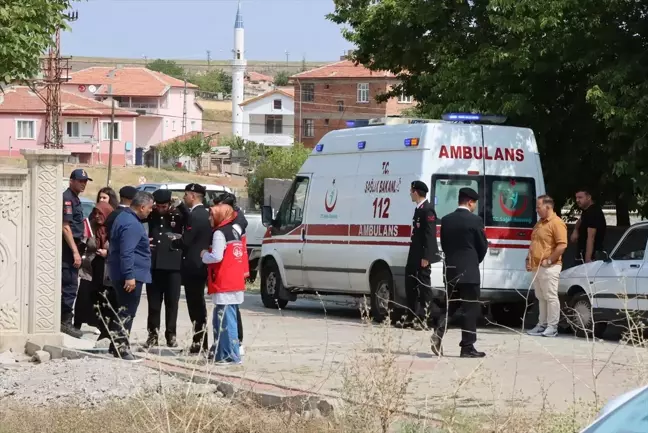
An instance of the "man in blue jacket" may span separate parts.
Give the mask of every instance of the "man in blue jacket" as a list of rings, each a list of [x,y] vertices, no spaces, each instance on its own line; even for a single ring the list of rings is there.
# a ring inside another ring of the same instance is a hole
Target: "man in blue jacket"
[[[149,237],[142,223],[149,215],[152,210],[154,202],[153,196],[147,192],[137,192],[128,208],[124,209],[115,219],[110,231],[110,245],[108,259],[108,271],[116,293],[118,308],[118,323],[114,321],[110,323],[110,327],[113,340],[110,351],[115,357],[130,361],[136,360],[130,349],[129,336],[134,318],[140,301],[143,284],[151,284],[151,255]]]

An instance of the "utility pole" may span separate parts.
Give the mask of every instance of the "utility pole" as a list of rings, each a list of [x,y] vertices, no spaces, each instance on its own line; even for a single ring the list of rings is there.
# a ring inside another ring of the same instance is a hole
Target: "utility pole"
[[[285,52],[286,60],[286,65],[288,68],[289,64],[289,53],[290,55],[289,51],[286,50]]]
[[[211,51],[209,50],[206,51],[207,55],[207,60],[208,70],[211,70]]]
[[[182,132],[183,136],[186,132],[187,122],[187,80],[185,76],[184,81],[183,102],[183,107],[182,128]]]
[[[111,180],[113,153],[114,132],[115,118],[115,102],[114,97],[112,94],[112,83],[108,87],[108,92],[111,98],[111,118],[109,132],[109,155],[107,177],[107,186],[110,186]]]

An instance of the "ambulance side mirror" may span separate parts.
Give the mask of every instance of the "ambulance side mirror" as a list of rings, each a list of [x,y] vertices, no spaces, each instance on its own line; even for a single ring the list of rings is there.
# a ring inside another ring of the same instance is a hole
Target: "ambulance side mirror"
[[[262,206],[261,211],[261,216],[263,225],[267,227],[272,225],[273,219],[273,210],[271,206]]]

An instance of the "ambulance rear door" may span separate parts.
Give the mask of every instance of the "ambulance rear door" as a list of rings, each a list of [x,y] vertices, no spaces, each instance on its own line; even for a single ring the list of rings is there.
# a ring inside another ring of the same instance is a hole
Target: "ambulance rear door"
[[[483,125],[484,146],[485,188],[485,221],[486,231],[489,242],[489,250],[483,264],[483,287],[487,289],[503,289],[513,291],[520,291],[520,302],[530,285],[530,275],[525,268],[525,262],[530,242],[532,229],[537,220],[535,205],[538,190],[544,190],[544,185],[538,185],[539,159],[534,137],[531,129],[510,127]]]

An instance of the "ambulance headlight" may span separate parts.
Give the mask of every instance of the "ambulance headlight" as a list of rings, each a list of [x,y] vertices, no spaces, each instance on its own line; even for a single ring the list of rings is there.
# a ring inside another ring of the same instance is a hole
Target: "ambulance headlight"
[[[317,144],[315,149],[317,152],[321,152],[323,149],[323,144],[319,143],[321,144]]]

